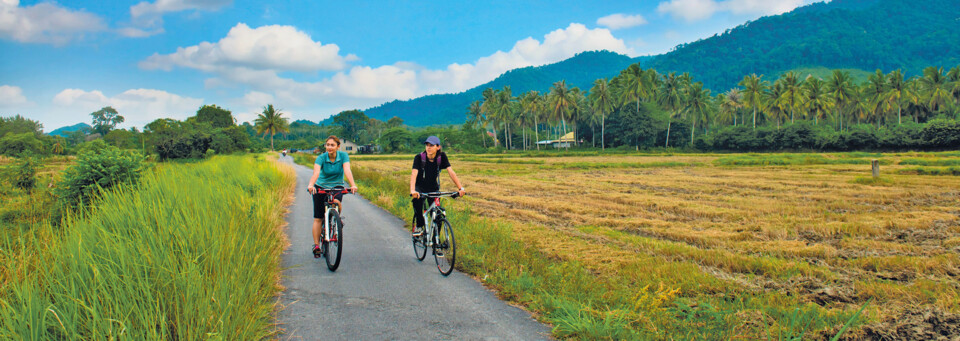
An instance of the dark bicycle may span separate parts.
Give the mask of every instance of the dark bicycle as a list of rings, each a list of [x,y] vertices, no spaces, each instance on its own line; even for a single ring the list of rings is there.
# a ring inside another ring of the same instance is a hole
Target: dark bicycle
[[[425,231],[419,235],[412,236],[413,246],[417,260],[422,261],[426,256],[426,251],[428,247],[432,249],[432,253],[436,262],[438,269],[442,275],[447,276],[451,273],[454,267],[456,258],[456,245],[453,228],[446,218],[445,210],[440,203],[440,198],[445,197],[455,198],[459,197],[459,192],[431,192],[418,194],[422,197],[430,199],[431,204],[424,213]],[[412,225],[416,225],[416,216]]]
[[[326,261],[327,266],[330,271],[336,271],[340,264],[343,238],[342,231],[342,221],[340,218],[338,206],[334,200],[334,196],[341,193],[346,194],[351,192],[342,186],[337,186],[333,188],[327,189],[316,187],[316,195],[325,195],[326,197],[323,225],[321,232],[320,241],[321,255]]]

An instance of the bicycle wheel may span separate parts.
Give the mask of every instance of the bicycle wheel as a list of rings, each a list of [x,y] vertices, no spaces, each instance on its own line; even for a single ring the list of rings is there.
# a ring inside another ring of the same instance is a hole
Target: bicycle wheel
[[[327,266],[330,271],[336,271],[340,263],[341,258],[343,237],[342,232],[342,227],[340,223],[338,211],[331,209],[327,223],[330,228],[331,233],[329,242],[324,242],[327,244],[326,251],[326,260]]]
[[[436,242],[433,247],[433,253],[438,269],[442,275],[447,276],[451,273],[454,267],[456,258],[456,244],[453,230],[450,224],[446,219],[442,219],[438,225],[435,231]]]
[[[422,261],[426,255],[426,243],[427,237],[424,233],[417,237],[412,236],[413,247],[415,254],[418,261]],[[416,217],[414,217],[413,221],[411,226],[416,226]]]

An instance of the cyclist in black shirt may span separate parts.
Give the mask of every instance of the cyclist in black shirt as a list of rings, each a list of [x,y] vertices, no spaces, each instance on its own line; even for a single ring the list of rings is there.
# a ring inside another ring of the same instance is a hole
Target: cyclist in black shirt
[[[419,193],[426,193],[439,191],[439,174],[442,169],[446,169],[451,179],[457,187],[460,196],[464,195],[465,191],[455,172],[451,167],[447,155],[441,151],[440,140],[437,136],[431,136],[424,140],[425,151],[415,156],[413,164],[410,182],[410,193],[413,198],[412,202],[415,214],[416,226],[413,227],[413,234],[422,233],[425,223],[423,217],[424,206],[426,198],[421,198]]]

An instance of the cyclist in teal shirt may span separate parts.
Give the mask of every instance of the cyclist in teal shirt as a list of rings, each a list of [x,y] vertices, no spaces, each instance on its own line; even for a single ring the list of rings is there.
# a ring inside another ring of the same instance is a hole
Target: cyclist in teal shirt
[[[327,200],[326,194],[317,194],[317,188],[329,189],[338,186],[344,186],[344,177],[349,181],[351,193],[357,193],[357,188],[351,171],[348,153],[338,150],[341,142],[338,137],[332,135],[327,138],[324,144],[326,152],[319,155],[315,160],[314,171],[307,188],[308,192],[313,195],[314,211],[313,234],[313,252],[315,257],[320,257],[320,250],[319,243],[324,213],[324,204]],[[339,212],[343,193],[339,193],[334,196]]]

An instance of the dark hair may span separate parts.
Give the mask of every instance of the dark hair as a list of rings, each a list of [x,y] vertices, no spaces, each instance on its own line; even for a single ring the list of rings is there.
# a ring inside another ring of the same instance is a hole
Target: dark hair
[[[337,146],[340,146],[341,142],[339,138],[338,137],[334,135],[329,135],[325,140],[325,142],[330,140],[332,139],[336,142]]]

